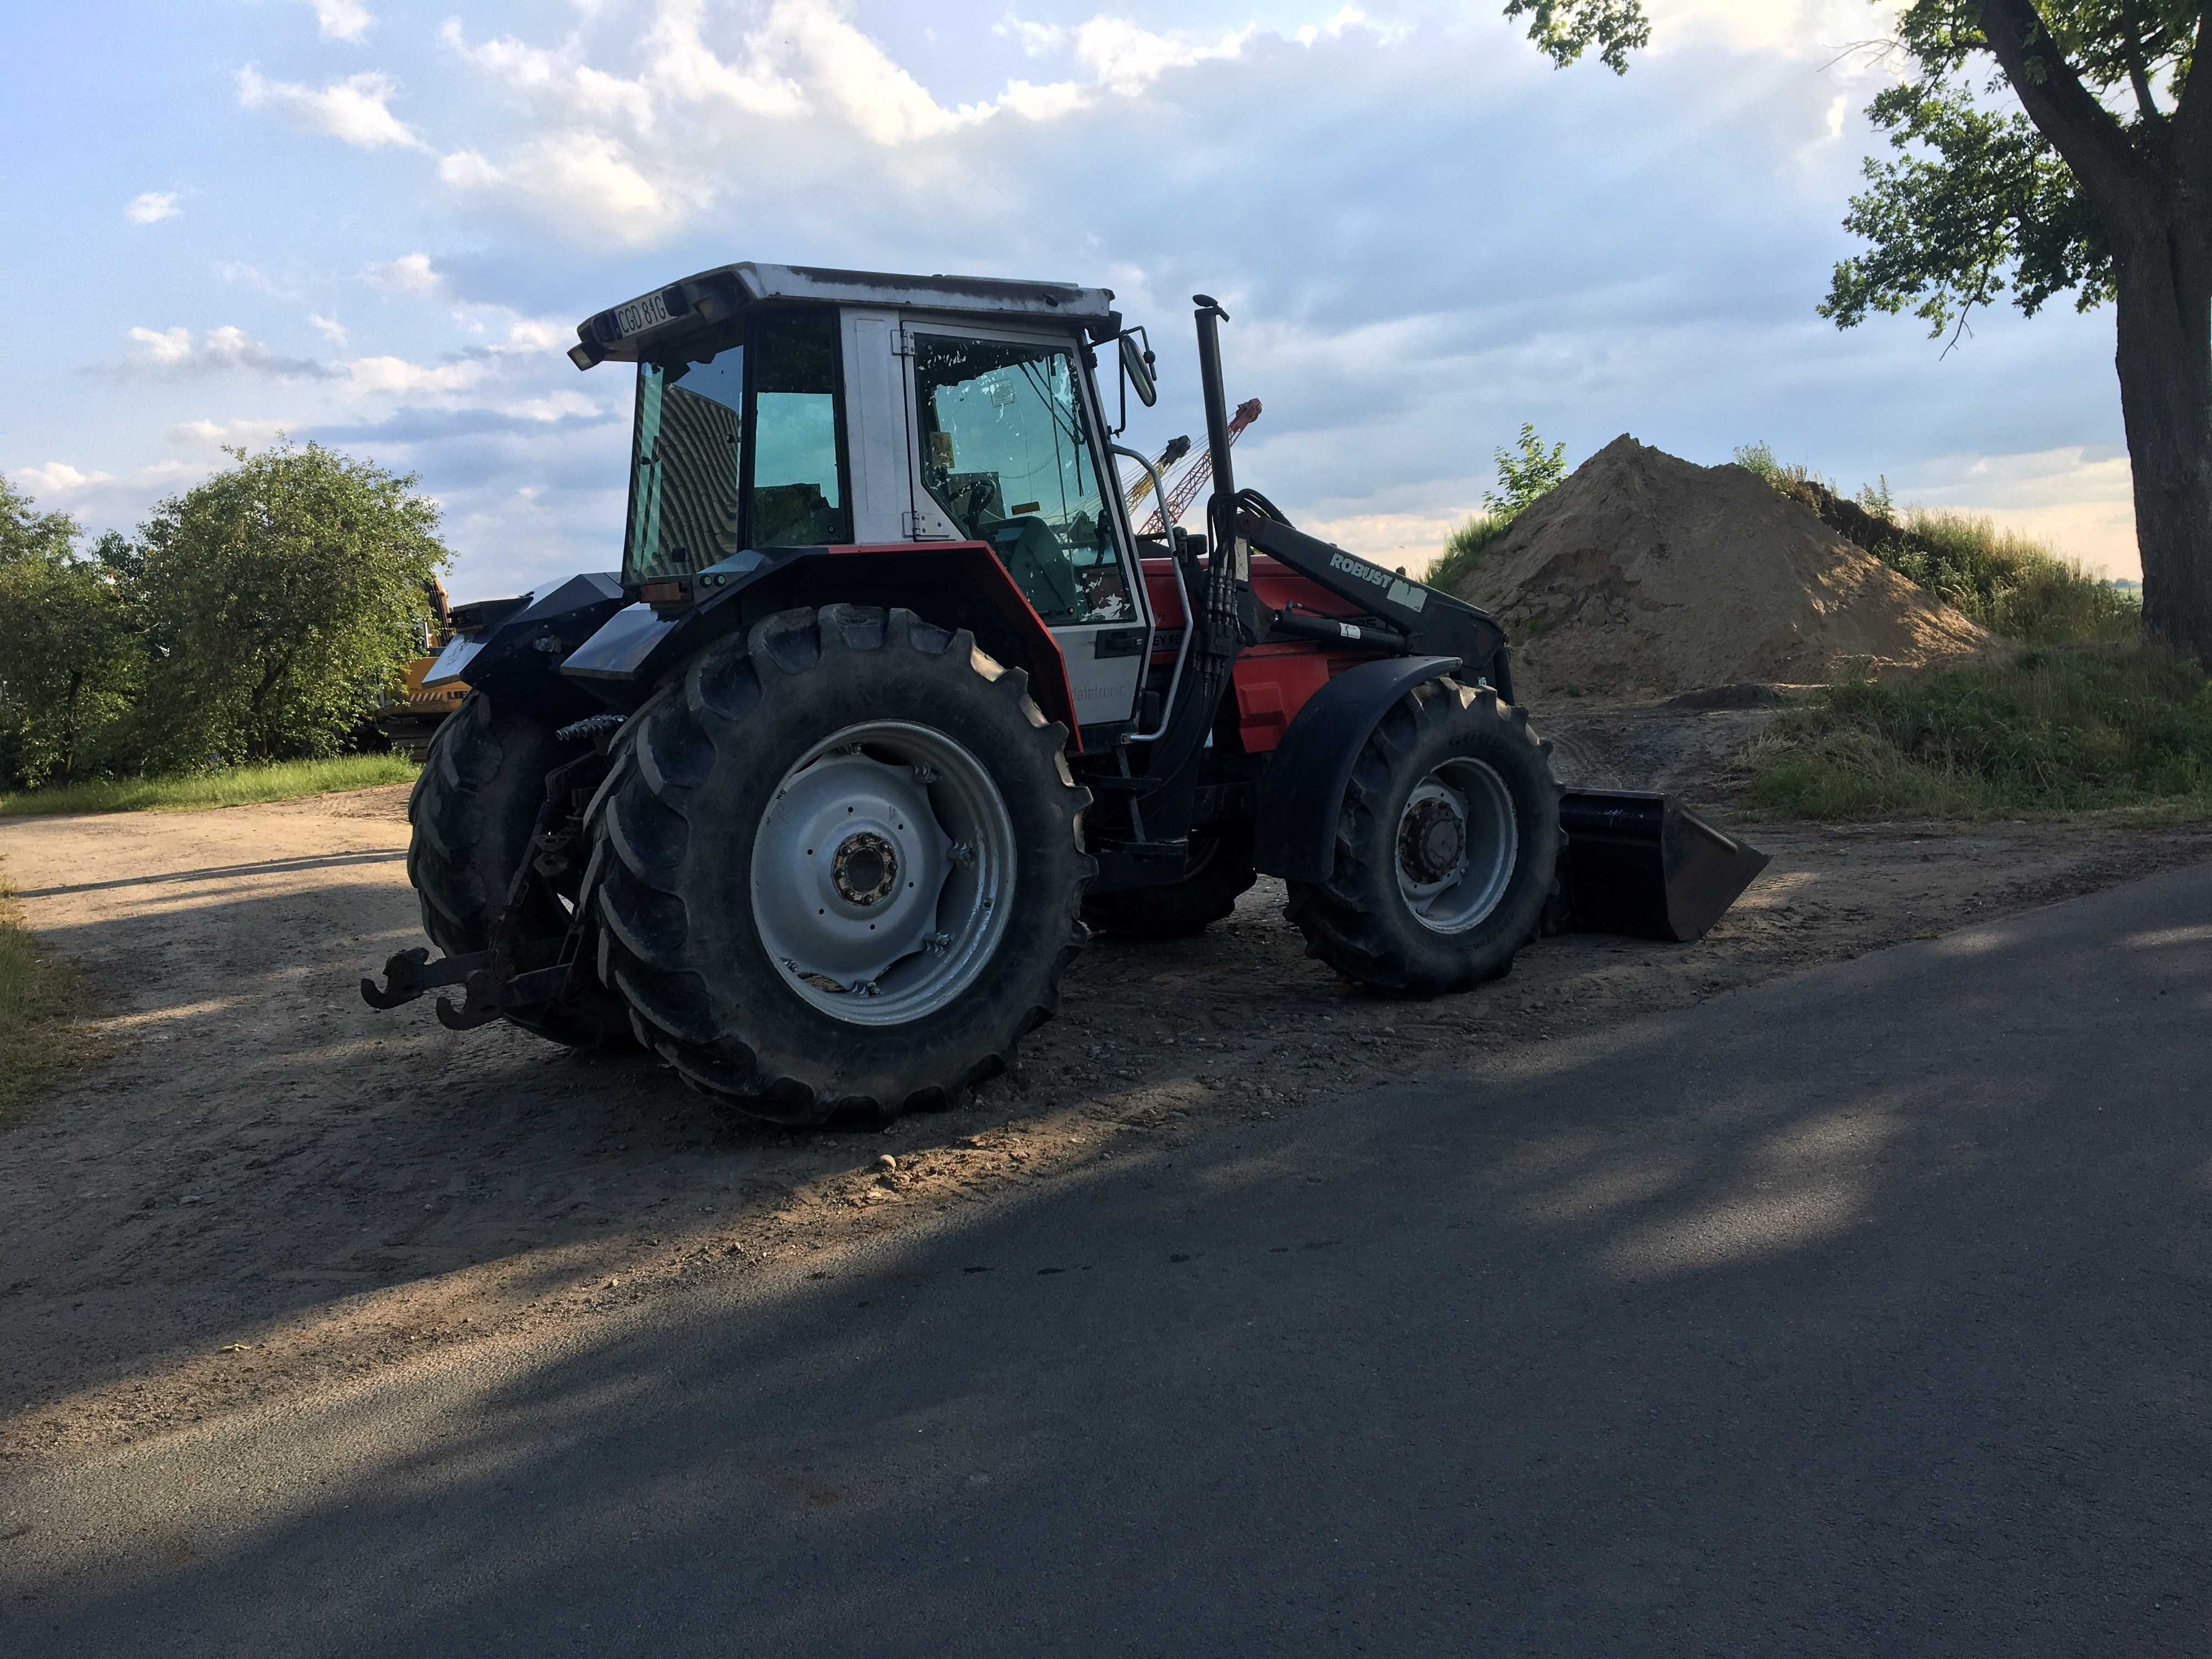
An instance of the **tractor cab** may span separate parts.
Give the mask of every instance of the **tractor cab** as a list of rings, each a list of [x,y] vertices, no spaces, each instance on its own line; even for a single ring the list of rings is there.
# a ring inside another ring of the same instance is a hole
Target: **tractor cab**
[[[1096,736],[1127,728],[1136,712],[1153,629],[1108,416],[1095,381],[1096,349],[1121,343],[1121,413],[1130,388],[1151,402],[1149,364],[1105,290],[1060,284],[879,275],[740,263],[690,277],[590,318],[570,356],[580,366],[635,362],[637,374],[628,511],[620,579],[623,593],[664,624],[770,562],[849,558],[900,546],[963,550],[962,555],[902,572],[909,584],[934,569],[944,589],[924,610],[940,615],[983,550],[999,568],[1001,609],[1026,608],[1056,643],[1076,723]],[[629,659],[589,653],[568,665],[575,678],[643,667]]]

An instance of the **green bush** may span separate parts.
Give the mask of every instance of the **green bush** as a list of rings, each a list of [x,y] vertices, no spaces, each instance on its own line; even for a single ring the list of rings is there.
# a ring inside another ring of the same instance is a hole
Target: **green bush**
[[[2159,648],[2089,647],[2027,650],[2003,662],[1948,668],[1895,683],[1850,680],[1780,715],[1755,749],[1752,803],[1761,811],[1816,819],[2003,816],[2181,801],[2212,805],[2212,684],[2191,660]]]

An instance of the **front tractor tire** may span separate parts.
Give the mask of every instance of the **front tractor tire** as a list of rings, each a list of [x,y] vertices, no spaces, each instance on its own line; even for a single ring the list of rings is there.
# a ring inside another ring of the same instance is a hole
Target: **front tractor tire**
[[[1055,1012],[1063,969],[1086,937],[1079,912],[1094,865],[1081,849],[1081,815],[1089,799],[1064,761],[1065,727],[1046,720],[1027,693],[1027,676],[907,611],[839,605],[780,613],[706,649],[626,723],[589,818],[595,845],[586,882],[600,928],[599,976],[629,1004],[636,1036],[690,1082],[754,1115],[788,1124],[888,1120],[903,1111],[939,1106],[1010,1064],[1018,1039]]]
[[[407,811],[412,830],[406,866],[428,938],[446,956],[459,956],[487,950],[518,874],[532,854],[532,838],[550,771],[588,752],[588,744],[562,744],[551,724],[472,690],[433,735]],[[571,1048],[628,1047],[629,1039],[618,1011],[608,1000],[586,998],[586,1006],[504,1010],[508,1021],[538,1036]],[[570,925],[562,898],[533,880],[514,921],[524,939],[558,940]]]
[[[1526,710],[1503,702],[1488,687],[1470,688],[1447,678],[1419,686],[1391,708],[1364,744],[1339,811],[1333,873],[1324,883],[1290,882],[1287,917],[1306,937],[1310,951],[1352,981],[1416,997],[1459,991],[1506,973],[1518,948],[1535,933],[1553,887],[1562,842],[1558,797],[1547,747],[1529,730]]]

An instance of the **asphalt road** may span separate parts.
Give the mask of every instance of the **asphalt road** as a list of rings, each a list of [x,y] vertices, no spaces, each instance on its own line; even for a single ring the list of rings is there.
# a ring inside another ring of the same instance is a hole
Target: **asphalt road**
[[[2212,869],[2201,868],[1765,986],[1546,1052],[1536,1068],[1401,1087],[1025,1193],[873,1255],[659,1303],[553,1352],[458,1351],[359,1389],[65,1465],[19,1465],[0,1474],[0,1650],[10,1655],[1705,1653],[2193,1654],[2212,1647]]]

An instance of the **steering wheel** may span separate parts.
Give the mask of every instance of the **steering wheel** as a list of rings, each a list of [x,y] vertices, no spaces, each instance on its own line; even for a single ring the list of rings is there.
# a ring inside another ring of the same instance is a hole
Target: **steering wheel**
[[[960,488],[955,496],[956,509],[958,517],[969,530],[970,534],[980,535],[984,528],[980,520],[990,505],[993,482],[988,477],[976,477]]]

